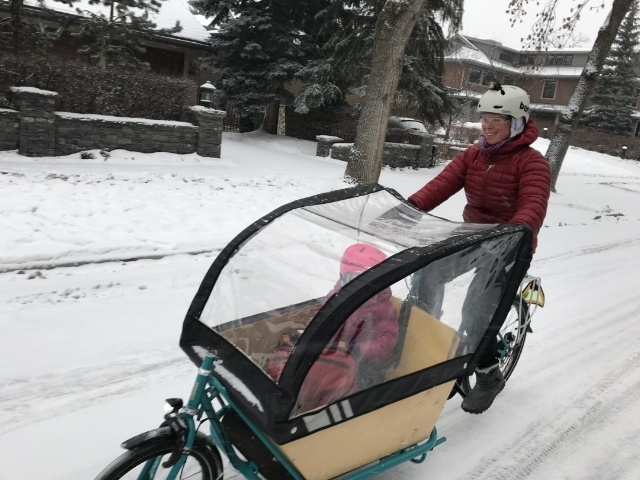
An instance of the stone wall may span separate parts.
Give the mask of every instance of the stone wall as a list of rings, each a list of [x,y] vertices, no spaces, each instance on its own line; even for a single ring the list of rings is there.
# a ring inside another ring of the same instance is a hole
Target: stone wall
[[[56,155],[65,155],[91,149],[123,149],[147,153],[162,151],[171,153],[186,154],[196,151],[199,128],[189,123],[168,121],[163,122],[139,119],[108,117],[101,118],[95,115],[85,116],[79,114],[56,112]]]
[[[19,110],[0,110],[0,150],[18,149],[19,153],[28,156],[48,156],[65,155],[84,150],[97,149],[123,149],[147,153],[160,151],[182,154],[197,152],[200,156],[220,158],[223,122],[226,112],[195,106],[189,108],[188,117],[194,123],[79,114],[55,111],[56,93],[25,87],[12,87],[9,92],[12,101]]]
[[[425,165],[419,165],[419,155],[421,148],[420,146],[411,144],[395,143],[385,142],[383,153],[383,164],[393,168],[398,168],[407,167],[418,168]]]
[[[328,157],[330,154],[332,146],[336,143],[344,142],[344,139],[336,136],[324,135],[317,135],[316,138],[317,145],[316,152],[316,156]]]
[[[458,154],[462,152],[472,145],[472,144],[461,143],[457,142],[446,142],[441,140],[434,144],[434,163],[437,162],[442,163],[447,162],[455,158]]]
[[[18,149],[19,139],[19,131],[20,121],[18,112],[14,110],[4,109],[0,109],[0,150],[11,150]]]
[[[425,164],[420,154],[422,147],[418,145],[399,143],[385,142],[383,154],[383,164],[395,168],[402,168],[406,167],[415,168],[420,168],[430,166]],[[348,161],[350,152],[354,143],[334,143],[331,147],[331,158],[344,161]]]
[[[331,158],[347,162],[349,159],[349,154],[354,143],[334,143],[331,147],[330,154],[331,152]]]
[[[429,168],[435,166],[435,159],[433,152],[434,136],[426,133],[421,132],[405,131],[409,143],[385,142],[383,153],[383,165],[389,166],[393,168],[402,168],[406,167],[415,168]],[[332,158],[344,161],[348,161],[350,152],[354,143],[344,143],[341,138],[335,136],[321,135],[316,136],[317,145],[316,156],[328,156],[329,152]]]

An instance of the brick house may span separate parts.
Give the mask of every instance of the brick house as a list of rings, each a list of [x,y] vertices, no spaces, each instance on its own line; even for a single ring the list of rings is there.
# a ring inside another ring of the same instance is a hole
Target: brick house
[[[211,73],[199,71],[197,59],[213,51],[208,42],[210,35],[206,29],[190,11],[186,0],[163,0],[158,14],[150,14],[150,19],[160,28],[172,28],[178,20],[182,28],[180,32],[170,35],[149,33],[145,42],[146,52],[140,56],[141,60],[147,62],[152,70],[161,74],[193,78],[198,84],[211,79]],[[50,0],[24,0],[23,16],[27,19],[31,19],[41,22],[48,27],[55,28],[56,24],[51,12],[67,16],[81,16],[76,12],[77,7],[99,13],[101,8],[108,17],[108,12],[103,5],[91,5],[85,0],[79,0],[71,6]],[[77,50],[79,46],[76,39],[70,36],[64,36],[54,43],[54,54],[67,58],[78,57]],[[9,16],[9,0],[0,0],[0,20]]]
[[[469,103],[475,106],[480,95],[485,92],[491,81],[520,86],[529,93],[532,105],[532,115],[541,129],[547,127],[552,134],[559,113],[570,101],[591,49],[572,49],[537,51],[526,51],[508,47],[497,41],[470,37],[459,34],[452,39],[452,44],[445,57],[445,71],[443,83],[458,92],[458,96],[469,99]]]

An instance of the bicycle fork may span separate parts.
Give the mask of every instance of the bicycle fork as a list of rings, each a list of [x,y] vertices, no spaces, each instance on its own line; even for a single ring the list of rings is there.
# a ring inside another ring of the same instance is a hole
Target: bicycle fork
[[[213,366],[213,357],[205,356],[197,376],[188,401],[186,407],[183,408],[183,401],[178,398],[166,399],[169,409],[165,416],[165,420],[161,426],[169,426],[175,434],[176,446],[166,461],[161,463],[163,468],[172,468],[165,479],[170,480],[175,480],[182,469],[193,447],[196,436],[196,430],[194,417],[199,413],[200,402]],[[152,479],[160,466],[161,458],[149,460],[140,475],[139,480]]]

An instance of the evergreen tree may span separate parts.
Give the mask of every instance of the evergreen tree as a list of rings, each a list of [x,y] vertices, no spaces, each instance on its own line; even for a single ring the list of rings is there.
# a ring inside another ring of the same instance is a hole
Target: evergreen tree
[[[360,95],[364,95],[364,84],[369,73],[376,19],[387,0],[309,0],[302,2],[295,0],[191,0],[191,5],[199,12],[211,19],[211,26],[219,28],[211,44],[219,50],[219,54],[208,61],[208,65],[221,71],[222,77],[217,85],[241,114],[262,114],[279,101],[290,103],[294,97],[283,87],[296,76],[303,80],[305,86],[295,100],[294,107],[300,113],[307,113],[311,109],[334,105],[341,105],[350,89],[357,88]],[[397,108],[408,109],[427,121],[438,121],[449,105],[445,89],[442,84],[444,36],[436,16],[458,25],[462,12],[462,0],[451,1],[436,0],[429,3],[429,7],[416,28],[406,55]]]
[[[296,99],[294,106],[298,113],[307,113],[311,109],[337,103],[343,100],[351,87],[359,87],[368,72],[375,27],[376,16],[385,1],[379,0],[348,0],[343,2],[330,1],[313,16],[317,22],[316,41],[319,48],[316,58],[310,60],[298,75],[305,83],[305,87]],[[364,90],[360,88],[357,93],[364,96]]]
[[[56,20],[61,27],[54,29],[46,27],[41,21],[33,19],[27,19],[23,13],[24,5],[24,0],[9,0],[9,17],[0,18],[0,49],[5,52],[11,51],[18,54],[24,51],[31,53],[51,47],[53,41],[59,38],[63,30],[65,20],[60,14],[52,13],[52,17]]]
[[[427,5],[425,11],[416,25],[407,45],[405,52],[403,69],[400,79],[396,96],[396,107],[398,102],[398,93],[411,100],[415,108],[415,116],[432,123],[444,124],[443,117],[457,108],[452,101],[449,90],[443,85],[442,80],[444,72],[444,52],[447,42],[439,22],[443,19],[448,21],[455,30],[461,25],[463,0],[436,1],[432,0]]]
[[[640,33],[637,16],[638,12],[638,4],[637,0],[633,3],[619,29],[613,44],[606,59],[592,98],[592,107],[584,116],[582,122],[586,125],[601,130],[619,133],[630,133],[634,123],[631,116],[634,111],[638,95],[637,71],[638,67],[638,47],[640,43]]]
[[[385,4],[385,0],[354,0],[345,2],[333,1],[315,17],[322,26],[319,31],[318,40],[322,47],[322,56],[308,64],[298,75],[306,81],[306,86],[296,100],[295,107],[298,112],[305,113],[310,109],[334,103],[343,99],[350,87],[363,85],[369,73],[375,27],[378,16]],[[446,90],[442,83],[444,48],[447,42],[437,19],[450,21],[454,29],[459,26],[462,15],[462,0],[449,1],[430,1],[413,30],[405,52],[402,74],[392,110],[411,111],[413,115],[432,123],[442,122],[442,117],[451,107]],[[366,88],[360,88],[357,93],[364,95]]]
[[[148,37],[149,33],[169,35],[179,32],[182,28],[177,21],[174,27],[167,29],[156,29],[157,25],[149,18],[150,14],[157,13],[160,9],[162,0],[89,0],[89,5],[101,5],[107,13],[93,11],[79,8],[75,9],[81,17],[77,22],[80,29],[72,35],[81,39],[83,46],[79,49],[80,53],[88,54],[93,62],[103,67],[116,65],[132,67],[143,66],[137,55],[145,52],[144,41]],[[75,0],[69,0],[71,4]]]
[[[281,101],[290,103],[294,96],[284,87],[305,64],[309,56],[315,49],[314,37],[305,31],[309,10],[314,4],[313,0],[304,3],[290,0],[272,0],[268,1],[250,0],[195,0],[190,3],[198,11],[212,19],[212,24],[220,29],[213,34],[211,44],[219,53],[203,61],[202,65],[221,70],[221,76],[216,86],[222,91],[227,101],[231,102],[238,115],[255,118],[265,114],[265,122],[275,114]],[[272,124],[266,130],[271,131]]]

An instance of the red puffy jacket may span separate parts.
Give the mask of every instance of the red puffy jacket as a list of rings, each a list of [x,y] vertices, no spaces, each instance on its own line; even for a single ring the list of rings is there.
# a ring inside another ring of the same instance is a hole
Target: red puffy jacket
[[[505,144],[494,154],[486,155],[474,144],[454,158],[441,173],[409,198],[417,207],[429,212],[464,187],[467,203],[463,212],[463,221],[471,223],[519,223],[528,225],[532,230],[534,235],[532,248],[534,253],[537,245],[537,236],[546,214],[550,190],[550,167],[543,155],[530,146],[538,137],[538,129],[534,121],[529,120],[521,134]]]

